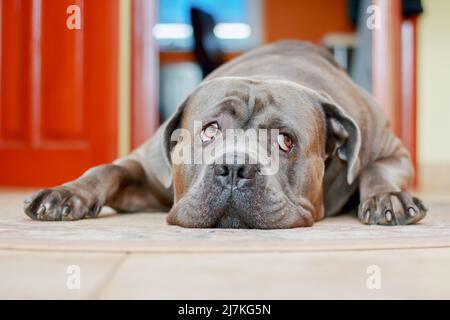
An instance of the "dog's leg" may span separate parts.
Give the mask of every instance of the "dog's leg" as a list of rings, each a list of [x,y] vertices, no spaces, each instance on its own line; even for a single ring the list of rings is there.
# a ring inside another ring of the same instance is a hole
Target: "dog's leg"
[[[24,210],[27,215],[33,219],[50,221],[53,220],[76,220],[89,216],[93,217],[97,216],[103,205],[108,205],[123,211],[133,211],[144,210],[152,206],[152,201],[156,200],[147,190],[146,176],[142,167],[137,161],[131,160],[121,161],[120,165],[114,164],[108,164],[95,167],[89,170],[79,178],[75,180],[54,188],[41,190],[25,200],[24,206]]]
[[[380,146],[381,151],[375,160],[362,170],[360,177],[360,204],[358,212],[358,216],[361,221],[366,224],[395,225],[412,224],[418,222],[426,215],[427,209],[424,205],[421,200],[410,195],[406,190],[411,179],[413,172],[412,165],[407,151],[403,146],[400,141],[389,132],[384,132],[384,139],[380,139],[381,143]]]

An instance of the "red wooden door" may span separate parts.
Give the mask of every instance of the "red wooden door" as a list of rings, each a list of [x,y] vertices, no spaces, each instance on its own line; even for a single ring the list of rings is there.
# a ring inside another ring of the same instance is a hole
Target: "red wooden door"
[[[110,161],[117,156],[118,52],[118,0],[0,0],[1,31],[0,72],[0,186],[48,186],[58,184],[77,177],[91,166]],[[75,4],[81,8],[81,29],[69,30],[65,22],[70,15],[66,11],[69,6]]]

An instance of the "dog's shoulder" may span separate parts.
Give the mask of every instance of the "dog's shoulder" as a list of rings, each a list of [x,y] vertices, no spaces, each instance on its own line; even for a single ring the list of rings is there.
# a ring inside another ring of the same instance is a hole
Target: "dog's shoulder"
[[[338,64],[329,50],[322,46],[307,41],[293,40],[281,40],[269,44],[260,48],[267,53],[271,51],[275,53],[290,56],[300,56],[305,57],[307,56],[320,57],[327,61],[333,66],[339,69],[343,68]]]

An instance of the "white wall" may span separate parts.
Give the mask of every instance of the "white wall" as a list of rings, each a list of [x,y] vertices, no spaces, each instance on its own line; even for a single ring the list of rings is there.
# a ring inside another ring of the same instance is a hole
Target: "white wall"
[[[424,14],[419,18],[418,39],[418,126],[419,160],[425,164],[450,164],[450,0],[423,0]]]
[[[419,18],[418,31],[418,138],[419,180],[421,188],[425,191],[449,193],[450,189],[450,0],[423,0],[424,14]]]

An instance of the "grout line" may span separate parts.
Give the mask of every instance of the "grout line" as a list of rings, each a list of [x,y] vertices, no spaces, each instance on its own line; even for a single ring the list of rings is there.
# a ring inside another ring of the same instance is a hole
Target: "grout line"
[[[90,295],[88,299],[91,300],[99,300],[102,294],[114,278],[117,273],[124,262],[128,257],[130,253],[124,252],[121,256],[118,261],[117,261],[106,275],[104,280],[99,284],[97,288],[94,289],[91,295]]]
[[[239,254],[253,254],[276,253],[309,253],[314,252],[318,253],[323,252],[353,252],[376,251],[412,250],[437,249],[441,249],[450,248],[450,242],[449,244],[411,247],[395,247],[373,248],[333,248],[299,249],[288,249],[257,250],[251,249],[247,250],[223,249],[206,249],[202,250],[194,249],[188,249],[182,250],[178,249],[174,250],[165,250],[167,249],[149,251],[149,250],[99,250],[86,251],[86,249],[73,249],[64,248],[64,250],[60,249],[24,248],[0,248],[0,251],[23,252],[67,253],[66,252],[90,254],[100,253],[101,254],[121,254],[127,256],[133,254],[147,254],[151,255],[158,254],[226,254],[234,253]]]

